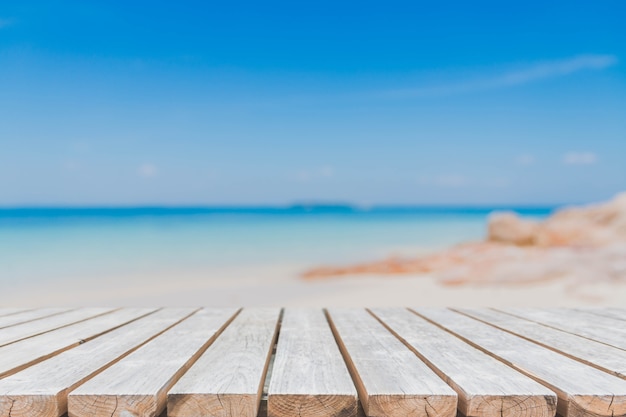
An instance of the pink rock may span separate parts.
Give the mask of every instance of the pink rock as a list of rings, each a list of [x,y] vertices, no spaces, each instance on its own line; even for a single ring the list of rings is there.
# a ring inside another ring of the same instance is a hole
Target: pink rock
[[[496,212],[489,217],[488,226],[488,241],[497,242],[519,245],[530,245],[534,244],[536,234],[538,226],[536,222],[522,219],[514,213],[510,212]]]
[[[592,205],[584,207],[568,208],[559,211],[544,222],[539,226],[535,240],[536,245],[544,247],[555,246],[603,246],[618,242],[626,241],[626,193],[622,193],[612,200],[606,203]]]
[[[573,287],[600,282],[626,282],[626,192],[606,203],[560,210],[541,223],[521,219],[513,213],[495,213],[489,217],[487,241],[462,244],[432,254],[410,259],[389,259],[364,264],[341,267],[322,267],[304,273],[305,278],[318,278],[342,275],[361,274],[430,274],[436,276],[445,285],[517,285],[559,279],[567,279],[573,282]]]

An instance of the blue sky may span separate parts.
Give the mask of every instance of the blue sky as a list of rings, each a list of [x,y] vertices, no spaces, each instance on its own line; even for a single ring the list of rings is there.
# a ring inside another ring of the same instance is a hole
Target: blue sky
[[[626,3],[604,1],[580,1],[302,2],[240,2],[3,1],[0,5],[0,206],[59,205],[147,205],[284,204],[300,201],[349,202],[360,204],[553,204],[602,200],[626,188]]]

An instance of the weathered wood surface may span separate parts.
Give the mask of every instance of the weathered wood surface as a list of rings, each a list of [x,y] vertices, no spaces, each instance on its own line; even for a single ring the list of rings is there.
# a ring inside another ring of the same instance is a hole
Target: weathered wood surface
[[[19,311],[3,316],[0,313],[0,329],[25,323],[35,320],[41,319],[46,317],[66,312],[71,310],[67,308],[42,308],[42,309],[26,311]]]
[[[9,375],[41,361],[49,358],[63,351],[77,346],[91,339],[154,311],[154,308],[135,308],[120,310],[69,326],[65,327],[8,345],[0,348],[0,378]]]
[[[561,353],[587,364],[620,377],[626,379],[626,351],[602,343],[530,321],[494,310],[486,309],[454,309],[494,326]]]
[[[67,394],[79,385],[124,357],[134,349],[182,320],[194,312],[192,308],[180,308],[176,309],[165,309],[155,312],[60,354],[8,377],[0,380],[0,417],[59,417],[67,413]]]
[[[362,406],[368,416],[403,416],[455,417],[457,409],[457,394],[410,350],[364,309],[334,309],[328,311],[329,321],[357,388]]]
[[[412,309],[422,316],[434,322],[487,353],[501,360],[553,390],[558,395],[557,410],[562,417],[609,417],[626,416],[626,381],[572,359],[519,337],[495,328],[477,320],[450,310],[438,309],[421,309]]]
[[[85,309],[72,310],[37,320],[31,321],[14,326],[8,327],[0,330],[0,347],[25,339],[67,326],[104,314],[114,311],[112,308],[83,308]]]
[[[35,310],[34,309],[20,308],[2,307],[4,308],[0,308],[0,317],[6,316],[14,314],[20,313],[31,310]]]
[[[522,318],[540,323],[544,325],[562,330],[610,345],[618,348],[626,350],[626,327],[621,320],[600,316],[586,312],[569,309],[535,309],[509,308],[499,310]]]
[[[626,309],[618,308],[579,308],[575,310],[585,311],[593,314],[605,317],[626,321]]]
[[[471,346],[455,336],[403,308],[390,308],[386,309],[376,308],[371,311],[400,339],[456,391],[459,397],[458,410],[467,417],[553,417],[556,411],[557,396],[552,391],[494,358]]]
[[[238,310],[232,309],[203,309],[155,338],[117,363],[111,366],[70,393],[68,397],[68,413],[70,417],[107,417],[158,416],[165,409],[167,393],[180,377],[198,358],[228,324]]]
[[[377,309],[286,310],[274,309],[192,309],[123,308],[97,310],[92,318],[75,315],[69,324],[58,319],[87,309],[30,310],[0,309],[0,323],[11,323],[0,334],[19,339],[0,347],[0,417],[62,417],[67,410],[70,417],[158,417],[168,417],[164,406],[169,405],[169,417],[202,416],[234,417],[331,416],[369,416],[456,417],[457,411],[467,417],[552,417],[555,408],[564,417],[626,417],[626,351],[606,342],[621,344],[626,321],[620,317],[624,309],[571,309],[529,310],[553,321],[551,325],[534,318],[523,318],[493,309],[414,309]]]
[[[268,394],[268,417],[314,417],[328,415],[328,410],[333,410],[334,416],[343,417],[357,416],[358,408],[358,399],[357,392],[333,335],[325,315],[321,309],[286,309],[283,315]]]
[[[244,309],[171,390],[168,396],[168,417],[196,417],[202,415],[221,417],[231,416],[250,417],[257,416],[265,376],[276,337],[280,310],[275,308]]]

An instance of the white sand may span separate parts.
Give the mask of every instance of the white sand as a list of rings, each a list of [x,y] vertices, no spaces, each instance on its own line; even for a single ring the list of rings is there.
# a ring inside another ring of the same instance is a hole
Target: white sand
[[[28,287],[4,288],[0,295],[0,305],[13,306],[69,305],[154,306],[303,306],[314,307],[337,306],[454,306],[463,307],[486,306],[523,306],[536,307],[559,306],[626,306],[626,285],[602,283],[578,287],[563,280],[531,285],[478,287],[472,286],[449,287],[441,286],[433,278],[425,276],[369,276],[347,277],[318,281],[305,281],[298,278],[298,274],[303,268],[297,265],[256,266],[198,271],[163,272],[157,275],[143,276],[117,276],[92,282],[88,279],[78,282],[57,282]]]

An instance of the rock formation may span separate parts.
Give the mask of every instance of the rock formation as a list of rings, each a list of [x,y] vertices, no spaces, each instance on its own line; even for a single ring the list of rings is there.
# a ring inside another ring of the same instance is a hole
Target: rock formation
[[[425,274],[434,275],[445,285],[482,284],[517,284],[567,278],[583,281],[587,283],[601,281],[626,282],[626,192],[606,203],[560,210],[542,222],[526,220],[511,212],[495,213],[489,216],[486,241],[461,244],[444,251],[412,259],[401,259],[393,258],[371,263],[341,267],[321,267],[303,273],[304,278],[311,279],[347,275],[370,274]]]
[[[626,241],[626,193],[622,193],[607,203],[577,208],[568,208],[559,211],[542,223],[538,223],[522,219],[513,213],[495,213],[490,217],[488,239],[490,241],[521,245],[533,245],[541,247],[570,246],[603,246]]]

